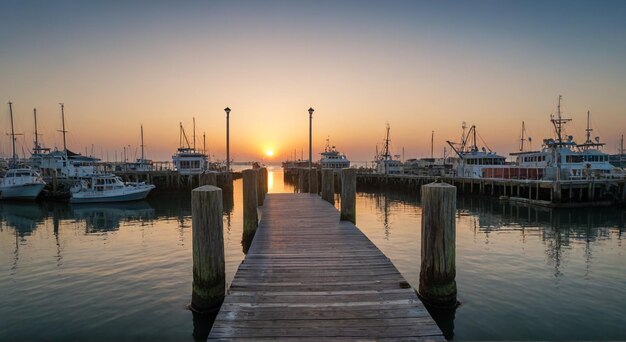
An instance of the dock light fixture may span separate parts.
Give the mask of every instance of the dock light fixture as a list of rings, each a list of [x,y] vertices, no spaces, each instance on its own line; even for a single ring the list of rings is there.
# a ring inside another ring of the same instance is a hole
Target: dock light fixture
[[[229,115],[231,111],[232,110],[228,107],[227,106],[224,110],[226,113],[226,160],[227,172],[230,172],[230,163],[229,144]]]
[[[311,106],[308,110],[309,116],[309,169],[312,169],[312,117],[314,110]]]

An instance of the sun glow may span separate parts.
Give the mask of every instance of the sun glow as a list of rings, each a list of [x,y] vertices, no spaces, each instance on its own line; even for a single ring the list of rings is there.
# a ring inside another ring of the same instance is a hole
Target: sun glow
[[[274,151],[272,150],[268,150],[265,152],[268,157],[272,157],[274,155]]]

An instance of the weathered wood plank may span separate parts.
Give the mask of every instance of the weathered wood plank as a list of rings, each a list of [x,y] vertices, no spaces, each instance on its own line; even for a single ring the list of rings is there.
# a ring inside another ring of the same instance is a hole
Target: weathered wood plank
[[[329,203],[314,195],[304,194],[267,194],[262,210],[262,218],[245,260],[240,265],[209,336],[210,340],[281,340],[315,341],[332,339],[341,341],[390,339],[395,340],[444,340],[441,332],[411,288],[405,288],[407,283],[391,262],[361,231],[348,221],[340,222],[339,212]]]

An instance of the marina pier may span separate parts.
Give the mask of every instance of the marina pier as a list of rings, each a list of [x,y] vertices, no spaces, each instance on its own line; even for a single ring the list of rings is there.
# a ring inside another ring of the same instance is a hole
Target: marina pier
[[[296,339],[301,340],[340,339],[394,339],[445,340],[443,334],[417,294],[388,258],[355,225],[355,169],[343,169],[342,206],[341,215],[334,205],[316,193],[266,194],[264,170],[244,170],[243,192],[245,207],[258,205],[261,219],[257,227],[256,216],[244,209],[244,221],[249,222],[249,215],[255,222],[244,228],[242,239],[252,240],[225,296],[223,272],[219,275],[219,265],[223,263],[223,253],[215,249],[206,250],[206,246],[222,241],[220,220],[214,217],[221,209],[221,202],[213,203],[221,198],[221,190],[210,185],[193,189],[194,227],[194,280],[192,309],[207,312],[220,308],[208,336],[208,340],[257,339]],[[444,298],[427,289],[440,285],[437,279],[429,279],[426,274],[441,272],[438,260],[435,265],[422,264],[420,286],[429,301],[444,300],[456,307],[456,288]],[[445,250],[444,262],[452,267],[446,269],[454,283],[454,235],[447,246],[437,241],[423,248],[426,254],[435,256],[432,262]],[[426,230],[438,235],[445,229],[454,229],[454,223],[446,228],[437,220],[430,220],[422,224],[422,235]],[[451,200],[449,208],[438,204],[431,212],[438,217],[454,208],[455,196],[446,196]],[[212,196],[213,201],[199,200]],[[325,183],[330,183],[333,179],[325,178]],[[200,307],[195,303],[209,303]],[[213,239],[205,239],[210,235],[214,235]]]
[[[502,200],[549,207],[612,206],[626,203],[626,180],[622,179],[565,180],[559,181],[519,179],[504,179],[449,177],[433,177],[409,175],[395,175],[357,174],[357,183],[362,186],[383,186],[392,188],[413,189],[418,189],[421,185],[436,181],[447,183],[456,186],[459,194],[473,194],[498,197]]]
[[[434,182],[443,182],[456,186],[459,195],[470,194],[496,197],[502,200],[547,207],[584,207],[622,205],[626,203],[626,179],[583,179],[554,181],[550,180],[517,179],[499,178],[472,178],[445,176],[427,176],[403,174],[398,175],[394,174],[357,173],[357,186],[362,187],[380,187],[404,190],[417,190],[423,185]],[[300,187],[306,186],[306,182],[299,182],[299,168],[289,168],[284,171],[285,181]],[[335,174],[335,188],[340,187],[340,177]]]
[[[209,340],[254,339],[275,339],[322,340],[330,338],[379,338],[444,340],[441,332],[413,290],[387,257],[353,224],[339,219],[339,213],[334,206],[314,194],[268,194],[261,210],[261,219],[251,246],[232,283],[209,336]]]

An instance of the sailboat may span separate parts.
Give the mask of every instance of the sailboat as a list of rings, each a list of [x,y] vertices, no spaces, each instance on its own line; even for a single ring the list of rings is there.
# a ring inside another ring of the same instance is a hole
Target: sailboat
[[[152,160],[149,160],[145,159],[144,144],[144,138],[143,125],[141,125],[141,158],[132,163],[128,163],[128,169],[135,171],[141,172],[145,172],[152,171],[153,169],[153,164]]]
[[[39,174],[30,168],[26,167],[18,166],[15,142],[15,136],[13,120],[12,103],[9,101],[9,107],[11,126],[12,154],[12,158],[7,172],[0,182],[0,199],[11,199],[32,200],[36,199],[43,189],[45,185],[45,183]]]

